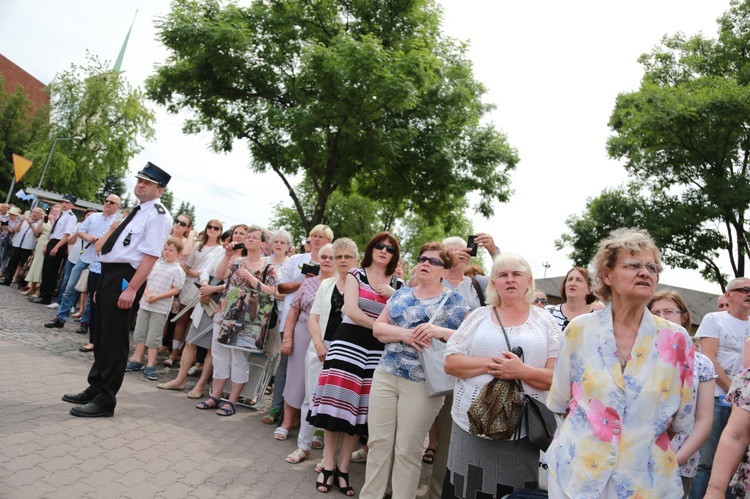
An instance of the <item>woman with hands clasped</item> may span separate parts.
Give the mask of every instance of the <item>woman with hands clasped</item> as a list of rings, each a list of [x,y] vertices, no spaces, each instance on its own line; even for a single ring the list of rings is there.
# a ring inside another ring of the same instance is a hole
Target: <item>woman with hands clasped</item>
[[[425,385],[425,376],[417,353],[434,341],[447,341],[458,327],[469,309],[461,295],[441,285],[444,270],[449,270],[453,264],[453,253],[439,241],[423,244],[418,257],[419,286],[400,289],[392,296],[374,324],[373,335],[387,346],[374,374],[370,396],[368,454],[365,483],[360,498],[383,498],[389,478],[392,478],[392,495],[394,499],[415,497],[420,475],[422,444],[431,425],[443,404],[444,397],[429,397]]]
[[[544,402],[551,383],[558,349],[559,328],[549,313],[531,305],[535,297],[533,277],[528,262],[519,255],[506,253],[495,258],[486,292],[487,305],[472,312],[448,341],[444,371],[457,377],[452,408],[453,425],[448,461],[448,479],[442,497],[473,497],[473,491],[469,484],[469,467],[484,469],[482,477],[473,485],[489,497],[501,497],[518,489],[534,488],[538,479],[539,449],[531,444],[522,425],[518,440],[494,440],[472,433],[467,413],[483,388],[495,378],[520,381],[527,395]],[[522,348],[523,358],[511,352],[518,347]]]
[[[222,416],[232,416],[236,411],[236,405],[243,388],[249,377],[249,353],[232,344],[240,334],[248,332],[250,337],[259,333],[263,321],[272,308],[276,287],[276,279],[273,267],[262,259],[261,246],[266,233],[260,226],[249,226],[243,249],[237,249],[234,240],[224,245],[226,253],[217,267],[215,277],[228,280],[217,311],[214,315],[214,331],[212,350],[214,370],[212,386],[213,396],[195,406],[200,409],[209,409],[218,408],[217,413]],[[231,387],[228,402],[221,406],[219,399],[231,374]]]

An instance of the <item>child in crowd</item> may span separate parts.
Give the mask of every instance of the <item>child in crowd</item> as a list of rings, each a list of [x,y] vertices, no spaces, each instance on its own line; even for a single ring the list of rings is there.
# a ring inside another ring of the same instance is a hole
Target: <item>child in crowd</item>
[[[162,253],[162,258],[157,261],[147,279],[147,283],[142,297],[133,335],[133,340],[136,344],[133,356],[126,365],[126,372],[139,371],[145,369],[142,361],[146,348],[148,348],[147,363],[145,370],[146,377],[150,380],[159,380],[155,367],[157,359],[158,349],[161,345],[163,329],[172,305],[173,297],[179,294],[184,284],[186,276],[178,261],[183,245],[182,241],[175,237],[169,237]]]

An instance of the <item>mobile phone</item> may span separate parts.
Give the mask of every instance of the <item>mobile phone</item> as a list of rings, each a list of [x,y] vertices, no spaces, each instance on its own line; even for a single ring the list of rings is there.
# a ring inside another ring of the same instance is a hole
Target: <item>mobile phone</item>
[[[469,235],[468,238],[467,248],[470,248],[469,256],[477,256],[478,246],[475,242],[475,235]]]
[[[240,244],[235,244],[233,247],[234,250],[238,250],[246,248],[245,247],[244,243],[238,243]]]
[[[9,222],[7,221],[2,221],[1,220],[0,225],[5,226],[9,226]]]
[[[319,265],[310,263],[306,263],[302,265],[301,269],[301,273],[306,275],[308,274],[319,275],[320,268]]]
[[[123,219],[123,216],[122,212],[118,212],[115,217],[114,223],[121,223]]]

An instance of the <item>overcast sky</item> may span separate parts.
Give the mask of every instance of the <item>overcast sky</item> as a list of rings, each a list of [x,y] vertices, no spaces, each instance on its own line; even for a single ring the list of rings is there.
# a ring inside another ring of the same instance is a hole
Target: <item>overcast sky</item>
[[[618,93],[637,89],[643,73],[637,56],[652,49],[664,34],[701,32],[714,38],[717,18],[729,7],[729,0],[633,0],[629,2],[588,1],[562,2],[546,0],[535,2],[513,2],[502,0],[443,0],[445,33],[468,42],[476,78],[487,86],[486,101],[498,106],[490,118],[509,138],[522,160],[512,176],[513,196],[508,204],[496,206],[495,216],[488,220],[474,215],[475,230],[491,233],[503,251],[515,251],[529,259],[536,277],[543,277],[548,262],[547,277],[564,274],[572,264],[565,253],[554,250],[554,242],[566,229],[564,221],[572,213],[582,213],[587,198],[598,195],[603,188],[617,186],[627,179],[621,164],[606,157],[605,142],[610,132],[606,125]],[[84,61],[87,51],[114,62],[133,18],[138,13],[122,67],[131,85],[140,86],[156,65],[165,60],[166,52],[155,40],[154,20],[169,11],[169,2],[162,0],[123,0],[116,2],[85,0],[0,0],[0,52],[46,84],[55,74]],[[228,224],[241,222],[267,224],[276,202],[291,203],[281,180],[273,174],[255,175],[248,170],[249,156],[241,142],[230,155],[210,153],[207,146],[209,136],[184,136],[181,131],[184,116],[170,116],[153,104],[157,114],[156,141],[143,143],[144,150],[130,162],[133,173],[150,160],[174,175],[170,185],[177,202],[184,200],[195,204],[199,223],[204,226],[209,218],[218,218]],[[661,282],[715,293],[719,286],[703,281],[696,271],[666,270]]]

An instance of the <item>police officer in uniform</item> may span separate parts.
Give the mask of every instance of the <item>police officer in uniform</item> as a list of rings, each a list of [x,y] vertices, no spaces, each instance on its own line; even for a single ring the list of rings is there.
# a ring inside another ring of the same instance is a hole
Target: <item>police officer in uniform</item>
[[[116,402],[116,395],[123,381],[129,350],[129,314],[137,293],[144,284],[162,250],[172,228],[172,218],[158,200],[172,176],[150,162],[136,175],[138,179],[134,192],[140,203],[122,223],[111,233],[97,242],[96,247],[101,249],[100,259],[102,270],[96,297],[94,363],[88,376],[89,387],[81,393],[63,395],[63,401],[82,405],[71,408],[70,414],[81,417],[108,417],[113,415]]]
[[[67,242],[70,236],[74,231],[78,220],[71,210],[78,199],[71,195],[64,195],[61,202],[63,212],[53,225],[47,245],[43,250],[44,254],[42,273],[42,279],[39,298],[30,298],[31,303],[50,305],[59,277],[61,266],[67,259]]]

